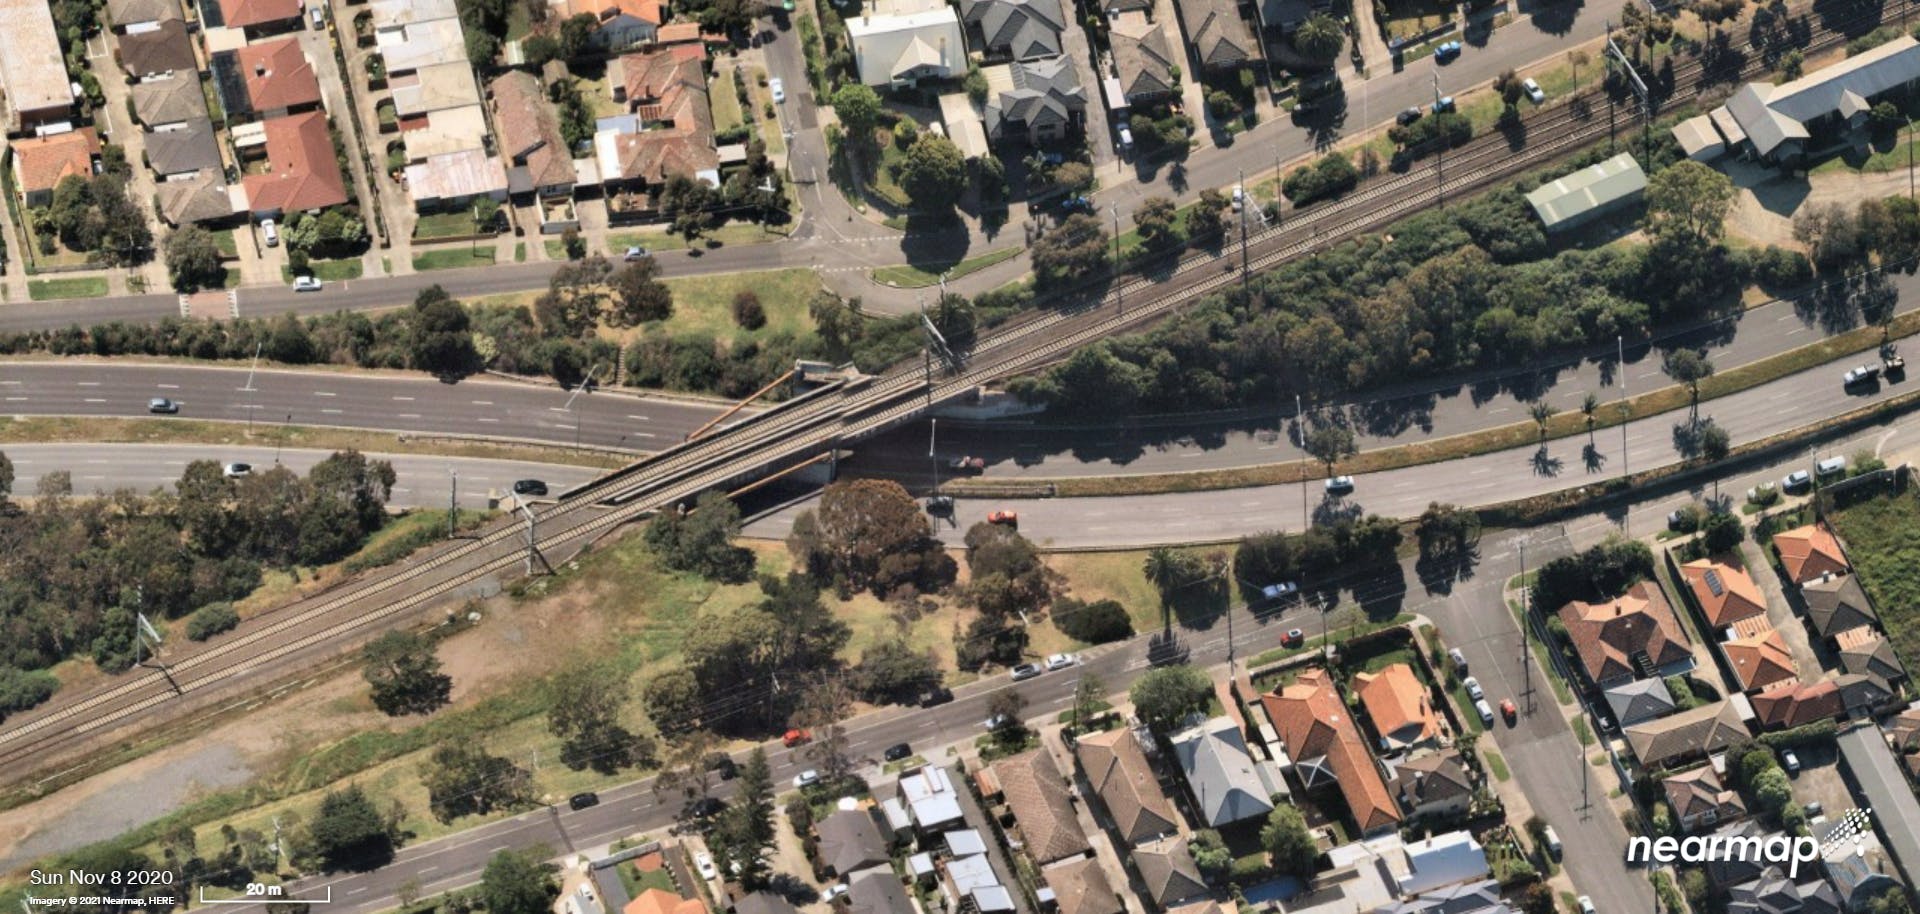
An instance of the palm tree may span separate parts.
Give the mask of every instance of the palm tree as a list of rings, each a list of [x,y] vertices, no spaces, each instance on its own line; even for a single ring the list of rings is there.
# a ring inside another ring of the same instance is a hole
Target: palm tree
[[[1529,413],[1538,426],[1541,444],[1544,445],[1547,435],[1547,424],[1557,412],[1555,408],[1544,400],[1537,400],[1530,407]]]
[[[1169,636],[1171,627],[1171,596],[1180,576],[1180,559],[1170,548],[1158,547],[1150,551],[1143,564],[1143,571],[1147,579],[1155,586],[1161,597],[1164,627]]]
[[[1593,437],[1596,420],[1596,412],[1600,405],[1600,400],[1594,392],[1588,392],[1584,397],[1581,407],[1589,433],[1590,447],[1594,444]]]
[[[1664,359],[1663,369],[1672,379],[1687,386],[1690,394],[1690,414],[1695,422],[1698,418],[1699,383],[1714,374],[1714,365],[1702,351],[1683,348],[1670,351]]]

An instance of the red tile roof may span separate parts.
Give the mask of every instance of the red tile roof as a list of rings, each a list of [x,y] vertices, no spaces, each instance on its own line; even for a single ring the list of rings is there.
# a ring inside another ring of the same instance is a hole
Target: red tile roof
[[[1775,534],[1773,540],[1783,565],[1795,583],[1806,583],[1829,572],[1843,574],[1850,570],[1836,538],[1824,524],[1814,524]]]
[[[1363,833],[1398,824],[1402,817],[1372,756],[1369,752],[1328,671],[1317,668],[1301,674],[1296,681],[1279,692],[1262,695],[1262,701],[1288,753],[1296,764],[1323,765],[1332,775]]]
[[[1588,674],[1596,682],[1603,683],[1635,675],[1633,654],[1644,651],[1655,669],[1685,659],[1690,653],[1674,613],[1657,586],[1643,580],[1631,586],[1625,594],[1607,603],[1591,604],[1574,600],[1560,609],[1560,615]]]
[[[626,104],[650,125],[645,131],[617,136],[615,143],[620,178],[659,185],[672,176],[718,171],[719,163],[703,65],[704,50],[702,45],[684,45],[660,51],[621,57]]]
[[[219,0],[219,6],[225,26],[233,28],[242,28],[300,18],[302,14],[302,0]]]
[[[292,212],[318,209],[346,202],[345,184],[338,166],[324,113],[308,112],[263,121],[269,170],[266,174],[251,174],[242,178],[250,209],[255,212]]]
[[[1765,599],[1758,586],[1745,570],[1715,556],[1682,564],[1679,569],[1711,625],[1718,628],[1751,616],[1766,615]]]
[[[1761,688],[1796,678],[1797,672],[1783,636],[1769,625],[1764,631],[1725,642],[1721,646],[1743,691]]]
[[[664,10],[665,5],[657,0],[567,0],[561,5],[564,9],[566,18],[584,14],[594,15],[596,19],[603,22],[622,14],[630,15],[640,20],[658,25],[665,20]]]
[[[245,46],[237,51],[237,57],[249,100],[255,112],[264,112],[316,104],[321,100],[320,86],[312,66],[302,52],[297,39],[285,38]]]
[[[1442,724],[1432,705],[1427,689],[1407,663],[1395,663],[1375,673],[1361,673],[1354,676],[1353,685],[1375,727],[1383,738],[1394,744],[1411,744],[1438,737],[1442,730]]]
[[[66,176],[73,175],[87,178],[92,176],[92,157],[100,153],[100,143],[94,129],[90,127],[59,134],[16,140],[12,143],[20,191],[24,193],[51,190]]]
[[[649,888],[627,903],[623,910],[623,914],[706,914],[706,907],[700,900],[683,898],[675,893],[656,888]]]
[[[1751,696],[1751,703],[1762,726],[1790,728],[1826,718],[1837,717],[1845,711],[1837,682],[1828,680],[1814,684],[1806,684],[1795,681],[1782,683]]]
[[[537,187],[572,185],[577,179],[571,156],[560,133],[557,118],[536,77],[521,71],[512,71],[496,79],[488,86],[493,98],[496,128],[501,154],[526,169],[532,184]]]

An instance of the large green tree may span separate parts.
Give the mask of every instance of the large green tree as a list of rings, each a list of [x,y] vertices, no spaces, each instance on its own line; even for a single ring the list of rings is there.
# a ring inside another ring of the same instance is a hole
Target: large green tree
[[[1316,12],[1303,21],[1292,37],[1294,48],[1309,59],[1317,61],[1330,61],[1337,57],[1345,45],[1345,33],[1339,21],[1326,12]]]
[[[1660,237],[1680,238],[1697,243],[1705,243],[1718,238],[1723,230],[1725,218],[1732,204],[1734,189],[1730,178],[1712,167],[1690,160],[1683,159],[1654,173],[1648,181],[1645,193],[1647,226],[1650,233]]]
[[[548,714],[549,731],[562,742],[560,756],[563,763],[576,770],[589,768],[604,773],[611,773],[632,764],[635,736],[621,724],[620,716],[629,697],[626,680],[614,669],[591,664],[569,664],[550,680],[551,699]]]
[[[908,584],[923,592],[937,592],[952,581],[958,568],[932,535],[932,526],[913,498],[896,481],[861,479],[829,485],[823,493],[817,508],[804,512],[797,518],[788,541],[793,553],[818,580],[835,582],[854,589],[865,589],[883,597]]]
[[[488,914],[547,914],[560,889],[554,879],[557,869],[543,860],[546,853],[530,849],[501,851],[495,854],[483,870],[479,894]]]
[[[878,123],[881,107],[880,99],[872,89],[858,82],[848,82],[832,95],[832,104],[835,114],[850,140],[859,148],[866,149],[873,141],[873,132]]]
[[[356,784],[325,793],[307,828],[308,844],[325,870],[368,869],[383,865],[391,859],[394,839],[388,822],[382,817],[371,799],[362,788]]]
[[[944,213],[954,208],[967,185],[967,168],[965,159],[953,142],[945,137],[931,133],[922,133],[908,151],[900,172],[901,187],[911,198],[916,208],[923,212]]]
[[[476,744],[446,744],[436,749],[428,761],[420,766],[421,778],[428,791],[431,814],[443,825],[463,816],[481,814],[530,804],[535,797],[531,773],[503,757],[491,755]]]
[[[371,689],[371,697],[376,707],[390,716],[429,714],[449,703],[452,678],[443,673],[431,640],[411,632],[390,631],[366,646],[362,651],[363,675]]]
[[[723,872],[731,872],[749,891],[766,888],[771,873],[767,853],[774,845],[774,794],[769,765],[763,749],[756,747],[740,769],[735,800],[721,814],[708,838],[709,847],[714,851],[716,863]]]
[[[1192,714],[1205,712],[1212,694],[1212,682],[1204,672],[1190,665],[1178,664],[1154,668],[1135,681],[1129,694],[1137,716],[1158,734],[1167,735]]]
[[[220,259],[220,251],[212,234],[200,226],[189,224],[173,231],[165,241],[165,257],[171,283],[178,292],[189,292],[221,286],[225,279],[225,271]]]
[[[1038,287],[1050,289],[1082,285],[1105,278],[1109,262],[1109,239],[1099,219],[1084,213],[1075,213],[1035,240],[1030,252]]]
[[[1311,879],[1315,871],[1319,850],[1303,816],[1297,807],[1281,804],[1271,811],[1260,833],[1261,845],[1271,857],[1273,866],[1281,872],[1303,880]]]

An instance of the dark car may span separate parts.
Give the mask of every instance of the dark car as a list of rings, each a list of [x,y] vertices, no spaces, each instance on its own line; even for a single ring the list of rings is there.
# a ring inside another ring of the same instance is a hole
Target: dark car
[[[515,495],[532,496],[546,496],[549,490],[547,485],[544,481],[536,479],[523,479],[515,482],[512,488]]]
[[[588,791],[575,794],[568,799],[570,808],[577,811],[598,805],[600,801],[597,793]]]
[[[912,749],[908,743],[902,742],[893,745],[884,750],[883,755],[884,759],[889,762],[898,761],[908,758],[912,755]]]
[[[954,509],[954,500],[951,496],[935,495],[928,498],[926,504],[926,510],[928,514],[943,517],[951,515]]]
[[[920,701],[920,707],[928,708],[952,702],[954,698],[953,692],[949,689],[944,687],[935,687],[923,695]]]
[[[1460,56],[1464,48],[1458,40],[1443,42],[1434,49],[1434,56],[1436,60],[1442,63],[1448,62]]]
[[[1401,126],[1407,126],[1420,119],[1424,113],[1420,107],[1414,106],[1403,110],[1396,115],[1396,123]]]
[[[707,819],[716,815],[725,809],[725,802],[715,797],[703,797],[688,805],[686,811],[689,816],[696,819]]]
[[[157,397],[149,399],[149,413],[164,414],[175,414],[179,412],[179,406],[176,402],[164,397]]]
[[[729,755],[719,752],[708,754],[704,761],[706,770],[715,773],[723,780],[730,780],[737,776],[738,771],[736,763]]]

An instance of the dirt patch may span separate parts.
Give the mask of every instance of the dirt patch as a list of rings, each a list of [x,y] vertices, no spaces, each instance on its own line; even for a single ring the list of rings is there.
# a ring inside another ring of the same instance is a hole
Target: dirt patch
[[[632,862],[637,871],[644,873],[658,871],[665,867],[665,861],[662,854],[655,852],[636,858]]]
[[[575,587],[545,598],[536,606],[523,606],[516,612],[511,600],[496,598],[478,608],[487,620],[478,627],[451,637],[440,645],[439,654],[444,672],[454,679],[452,698],[456,706],[485,697],[501,681],[518,680],[555,668],[553,658],[604,640],[607,630],[604,595],[598,587]]]

